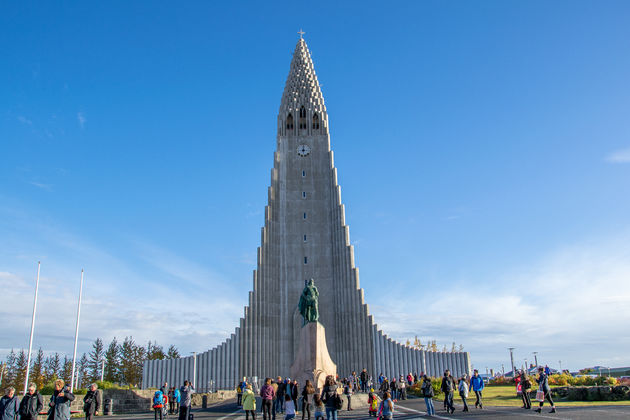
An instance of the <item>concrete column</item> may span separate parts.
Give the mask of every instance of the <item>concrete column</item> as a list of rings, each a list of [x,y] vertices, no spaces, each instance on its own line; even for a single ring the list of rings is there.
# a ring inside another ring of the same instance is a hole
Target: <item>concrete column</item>
[[[213,383],[213,388],[214,386],[216,390],[216,382],[217,378],[216,373],[216,348],[215,348],[210,351],[210,379]],[[214,392],[214,389],[210,390]]]
[[[387,376],[389,380],[391,380],[394,370],[394,364],[393,343],[391,339],[387,338],[386,346],[387,356],[387,373],[384,375]]]
[[[380,363],[380,343],[379,336],[376,325],[372,325],[372,331],[374,351],[374,366],[372,370],[367,372],[377,378],[378,372],[374,372],[379,369]]]
[[[381,359],[379,368],[374,372],[373,379],[377,379],[379,374],[381,373],[385,374],[386,369],[385,346],[385,341],[383,333],[380,331],[378,331],[379,343],[379,349],[380,357]]]

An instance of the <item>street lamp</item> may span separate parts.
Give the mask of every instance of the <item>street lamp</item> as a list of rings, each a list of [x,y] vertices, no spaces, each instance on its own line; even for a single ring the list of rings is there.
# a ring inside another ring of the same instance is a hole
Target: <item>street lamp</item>
[[[192,383],[193,389],[196,385],[196,352],[191,352],[193,355],[193,370]]]
[[[535,364],[537,368],[538,366],[537,356],[538,352],[533,352],[533,353],[535,360]]]

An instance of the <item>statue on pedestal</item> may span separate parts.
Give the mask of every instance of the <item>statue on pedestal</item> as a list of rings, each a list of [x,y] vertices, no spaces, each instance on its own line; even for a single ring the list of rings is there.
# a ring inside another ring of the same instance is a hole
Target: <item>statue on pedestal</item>
[[[303,326],[310,322],[318,322],[319,318],[318,305],[318,301],[319,293],[317,288],[314,284],[314,279],[309,279],[306,284],[300,297],[298,307],[303,319]]]

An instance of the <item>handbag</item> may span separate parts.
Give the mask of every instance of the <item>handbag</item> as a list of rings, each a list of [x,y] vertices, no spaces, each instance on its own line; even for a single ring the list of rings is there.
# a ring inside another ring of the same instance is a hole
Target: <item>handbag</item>
[[[541,389],[538,389],[536,393],[536,401],[541,402],[545,401],[544,400],[545,394]]]

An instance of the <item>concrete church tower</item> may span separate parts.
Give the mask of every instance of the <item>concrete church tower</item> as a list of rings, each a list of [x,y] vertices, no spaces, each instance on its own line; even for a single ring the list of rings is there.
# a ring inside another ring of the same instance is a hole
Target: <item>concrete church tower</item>
[[[354,263],[354,251],[350,241],[330,140],[328,118],[322,94],[306,42],[300,37],[295,49],[278,114],[277,142],[260,245],[257,255],[257,268],[253,274],[253,289],[249,294],[249,301],[235,333],[219,346],[197,356],[167,361],[147,361],[143,371],[143,387],[159,386],[164,380],[177,385],[185,379],[197,379],[197,390],[206,390],[211,382],[214,389],[232,388],[238,379],[244,376],[257,378],[288,376],[297,350],[302,320],[296,308],[306,279],[313,278],[320,293],[319,305],[320,321],[325,326],[328,351],[341,377],[364,368],[375,377],[381,372],[388,376],[424,372],[439,376],[447,367],[455,374],[470,373],[469,353],[447,353],[419,350],[395,342],[378,329],[369,311],[359,284],[359,273]]]

